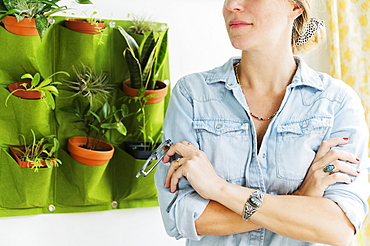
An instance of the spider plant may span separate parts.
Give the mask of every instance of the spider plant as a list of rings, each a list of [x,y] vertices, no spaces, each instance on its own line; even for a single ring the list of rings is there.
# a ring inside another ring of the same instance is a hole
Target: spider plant
[[[28,83],[26,82],[19,84],[24,88],[14,90],[8,95],[5,101],[5,105],[7,106],[7,103],[11,95],[12,95],[16,92],[21,90],[26,91],[40,91],[41,93],[41,98],[42,100],[43,98],[50,108],[54,110],[55,108],[55,101],[53,95],[58,96],[59,92],[56,86],[56,85],[61,84],[61,82],[55,81],[52,80],[52,77],[58,74],[63,74],[67,76],[69,76],[68,72],[62,71],[58,71],[47,77],[46,79],[42,80],[41,76],[38,72],[33,75],[29,73],[27,73],[21,76],[21,79],[29,79],[32,81]]]
[[[19,152],[21,154],[17,157],[22,161],[27,162],[28,167],[34,168],[37,173],[39,168],[43,167],[46,165],[47,167],[58,166],[63,163],[57,158],[53,155],[58,151],[60,145],[58,140],[56,139],[54,135],[43,137],[37,140],[34,131],[31,129],[33,139],[31,144],[27,145],[25,136],[22,134],[20,134],[21,138],[22,138],[23,146],[19,147],[12,147],[13,151]]]

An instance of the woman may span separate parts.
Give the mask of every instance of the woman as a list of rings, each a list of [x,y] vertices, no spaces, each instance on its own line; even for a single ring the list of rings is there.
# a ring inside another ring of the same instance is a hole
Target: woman
[[[225,65],[206,72],[189,75],[181,79],[174,88],[165,121],[165,138],[169,138],[178,143],[171,147],[155,174],[163,220],[168,234],[177,238],[187,238],[187,245],[318,245],[314,243],[334,245],[347,245],[360,226],[367,211],[368,184],[367,167],[368,130],[364,118],[360,100],[349,86],[324,74],[313,71],[298,56],[293,56],[293,52],[302,51],[318,41],[324,25],[320,21],[309,17],[309,1],[271,0],[225,0],[223,12],[227,29],[232,45],[243,52],[241,58],[232,58]],[[174,156],[182,158],[170,161]]]

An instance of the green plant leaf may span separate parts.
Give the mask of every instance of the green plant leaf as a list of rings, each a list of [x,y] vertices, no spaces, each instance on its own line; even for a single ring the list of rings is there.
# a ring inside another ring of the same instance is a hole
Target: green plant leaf
[[[93,4],[91,1],[87,0],[75,0],[76,3],[81,4]]]
[[[49,24],[47,18],[42,14],[38,14],[34,17],[36,18],[36,27],[38,32],[41,39],[43,38],[45,34]]]
[[[23,74],[21,77],[21,79],[29,79],[33,80],[33,75],[29,73],[25,73],[27,74]]]
[[[156,81],[158,77],[159,73],[159,72],[163,66],[168,53],[168,29],[166,29],[163,35],[161,35],[159,42],[160,45],[156,55],[157,58],[155,62],[153,72],[151,81],[151,85],[148,86],[148,89],[154,89],[155,87]]]
[[[153,50],[156,46],[156,41],[154,36],[154,32],[150,32],[150,33],[143,41],[141,46],[140,47],[140,51],[141,55],[140,60],[143,67],[145,67],[149,60],[151,56],[151,54]]]
[[[127,105],[126,104],[122,104],[121,107],[121,111],[122,117],[126,117],[129,113],[129,109]]]
[[[52,79],[50,78],[48,78],[46,79],[40,83],[37,87],[40,88],[45,87],[43,86],[49,85],[52,81]]]
[[[36,73],[33,78],[31,82],[31,88],[34,87],[35,87],[39,84],[41,77],[39,73]]]
[[[92,115],[96,118],[99,123],[101,122],[101,117],[96,113],[92,111],[89,111],[91,114]]]
[[[132,89],[133,88],[138,89],[144,86],[142,79],[142,70],[140,62],[134,55],[132,50],[130,49],[126,49],[124,52],[124,56],[125,56],[127,64],[129,68],[130,73],[130,77],[131,81],[130,81]]]
[[[59,94],[58,90],[55,86],[51,86],[52,85],[48,86],[45,86],[41,88],[37,88],[41,91],[49,91],[53,93],[58,95]]]
[[[45,99],[47,103],[50,107],[53,111],[55,108],[55,102],[52,94],[50,93],[44,93]]]
[[[4,0],[0,1],[1,2],[2,2],[4,6],[5,6],[7,10],[10,10],[14,8],[13,5],[14,0]]]
[[[133,56],[137,59],[139,60],[140,59],[139,46],[133,37],[130,36],[123,28],[119,26],[118,29],[124,38],[126,42],[128,48],[133,52]]]
[[[102,107],[102,111],[104,119],[107,119],[110,113],[110,106],[108,102],[106,102]]]

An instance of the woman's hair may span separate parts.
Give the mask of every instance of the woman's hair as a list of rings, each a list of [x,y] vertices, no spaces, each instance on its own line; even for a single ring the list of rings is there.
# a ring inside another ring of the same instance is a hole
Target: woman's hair
[[[311,3],[310,5],[311,0],[290,0],[300,5],[304,8],[304,10],[300,16],[299,16],[294,20],[292,32],[292,39],[291,43],[293,52],[293,54],[296,54],[305,53],[316,47],[317,45],[322,43],[326,40],[326,36],[325,27],[321,28],[318,28],[317,32],[307,42],[301,45],[296,45],[296,43],[299,37],[303,32],[306,24],[310,21],[311,17]]]

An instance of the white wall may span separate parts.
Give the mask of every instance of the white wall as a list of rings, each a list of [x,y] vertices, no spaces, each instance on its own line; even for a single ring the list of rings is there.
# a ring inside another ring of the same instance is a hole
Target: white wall
[[[154,245],[169,246],[184,245],[184,240],[176,241],[165,234],[158,207],[152,208],[128,209],[111,211],[71,214],[58,214],[0,218],[0,245],[15,246],[46,246],[83,245],[96,246],[105,245],[114,246],[118,245],[131,246]],[[238,55],[239,51],[234,50],[229,43],[222,17],[222,8],[223,0],[92,0],[96,5],[88,7],[83,6],[84,10],[98,10],[98,17],[113,19],[127,19],[127,13],[133,13],[138,14],[145,13],[155,21],[168,23],[170,28],[170,61],[172,82],[189,73],[206,70],[223,64],[229,57]],[[326,60],[327,56],[325,52],[320,51],[320,63],[316,63],[317,57],[313,56],[309,57],[310,63],[320,70],[327,71]],[[60,3],[82,8],[73,4],[72,0],[65,0]],[[81,14],[81,10],[70,10],[77,14]]]

